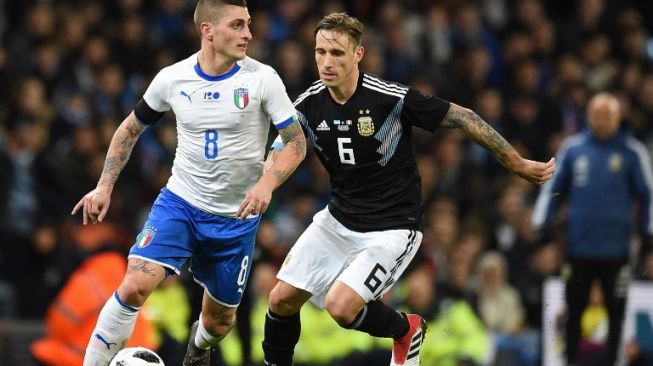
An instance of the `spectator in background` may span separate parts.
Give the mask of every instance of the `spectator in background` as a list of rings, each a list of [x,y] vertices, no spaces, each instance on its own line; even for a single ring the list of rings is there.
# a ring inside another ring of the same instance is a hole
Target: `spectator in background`
[[[478,286],[477,290],[479,311],[482,319],[490,331],[506,335],[512,335],[517,333],[523,327],[524,312],[519,295],[515,289],[507,283],[507,262],[499,252],[487,252],[480,259],[477,271],[477,276]],[[507,313],[506,309],[511,309]]]
[[[85,261],[75,270],[48,309],[46,316],[46,336],[31,345],[31,352],[40,365],[47,366],[81,366],[84,358],[84,350],[93,330],[102,306],[120,282],[127,265],[122,252],[117,251],[113,244],[102,243],[93,249]],[[156,350],[158,345],[154,338],[154,330],[151,323],[139,315],[134,330],[133,335],[127,346],[140,346]]]
[[[526,256],[526,261],[518,269],[519,277],[514,280],[515,285],[519,292],[522,298],[526,313],[526,325],[535,329],[541,329],[542,325],[542,319],[543,299],[542,295],[544,282],[549,276],[554,276],[559,272],[560,262],[559,247],[553,243],[548,243],[542,246],[533,248]]]
[[[276,65],[275,67],[278,71],[286,86],[289,97],[294,100],[303,92],[305,87],[311,80],[311,75],[307,75],[307,70],[305,57],[306,51],[300,42],[290,39],[282,42],[275,51]]]
[[[60,198],[55,191],[60,188],[57,182],[53,164],[45,153],[47,130],[47,125],[40,125],[33,119],[28,116],[16,118],[12,123],[4,150],[0,150],[0,168],[3,177],[0,186],[0,198],[4,198],[0,202],[0,232],[7,241],[11,243],[11,238],[24,239],[30,236],[35,223],[39,220],[40,215],[61,213]]]
[[[642,143],[636,140],[620,127],[622,117],[619,100],[609,93],[600,93],[589,99],[587,115],[588,130],[567,139],[558,154],[560,168],[551,181],[542,188],[536,203],[532,224],[538,230],[544,230],[555,222],[554,213],[564,200],[569,199],[569,212],[566,220],[566,259],[572,271],[567,279],[566,298],[568,313],[566,331],[566,357],[568,365],[579,365],[580,320],[582,312],[586,307],[593,278],[598,278],[602,285],[609,317],[608,351],[604,358],[604,365],[613,365],[616,360],[630,271],[629,266],[631,236],[635,225],[634,211],[636,200],[641,206],[642,237],[647,240],[653,233],[653,219],[650,215],[653,209],[653,177],[650,157]]]
[[[10,260],[2,264],[15,285],[17,306],[17,315],[21,318],[29,319],[42,318],[46,315],[46,308],[50,304],[73,271],[79,264],[81,257],[79,248],[64,241],[62,230],[52,218],[39,219],[27,240],[16,240],[10,243],[14,252]]]
[[[507,282],[508,269],[506,260],[500,253],[491,251],[483,255],[480,259],[477,271],[477,279],[478,307],[480,316],[488,330],[492,334],[496,349],[495,366],[510,365],[537,365],[539,349],[539,337],[538,332],[525,328],[525,312],[519,292]]]

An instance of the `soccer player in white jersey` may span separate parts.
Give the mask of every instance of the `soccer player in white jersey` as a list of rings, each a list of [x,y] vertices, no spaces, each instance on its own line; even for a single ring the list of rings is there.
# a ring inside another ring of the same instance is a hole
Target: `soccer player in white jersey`
[[[177,273],[190,257],[193,277],[205,288],[200,319],[193,324],[184,365],[209,365],[210,349],[234,326],[236,309],[240,302],[251,266],[254,242],[261,215],[267,208],[273,191],[291,174],[305,156],[305,139],[294,108],[277,73],[270,67],[245,56],[251,34],[249,30],[250,17],[244,0],[199,0],[193,17],[201,39],[201,50],[188,58],[163,69],[158,73],[133,111],[119,126],[112,139],[97,187],[82,198],[72,211],[82,210],[84,224],[102,222],[107,212],[113,187],[138,138],[148,125],[155,123],[165,111],[172,110],[176,115],[178,144],[170,178],[153,205],[148,219],[130,251],[127,271],[121,284],[103,308],[86,350],[84,366],[108,365],[111,359],[130,337],[138,311],[149,295],[167,275]],[[263,161],[270,122],[276,127],[286,145],[281,157],[263,172]]]
[[[421,242],[423,226],[423,209],[420,200],[420,179],[416,164],[412,126],[432,131],[440,127],[461,129],[465,134],[486,148],[509,170],[531,182],[541,184],[552,177],[556,165],[553,159],[546,163],[525,159],[492,128],[473,111],[441,99],[423,95],[411,87],[384,80],[358,70],[358,64],[365,53],[360,41],[364,27],[358,20],[343,13],[329,14],[319,22],[315,32],[315,58],[320,77],[295,102],[298,118],[318,157],[330,175],[332,199],[327,207],[315,215],[313,222],[301,236],[288,254],[278,275],[279,281],[270,294],[263,344],[266,365],[290,366],[301,328],[299,312],[304,303],[309,300],[327,311],[339,325],[375,336],[394,339],[390,366],[417,366],[420,361],[419,354],[424,335],[425,322],[420,315],[396,312],[381,301],[383,294],[387,292],[409,264]],[[266,164],[273,162],[286,147],[275,141],[275,148],[270,154]]]

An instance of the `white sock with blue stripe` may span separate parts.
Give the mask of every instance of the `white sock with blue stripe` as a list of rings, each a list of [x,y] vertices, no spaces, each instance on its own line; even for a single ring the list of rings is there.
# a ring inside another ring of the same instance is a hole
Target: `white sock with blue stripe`
[[[201,349],[208,349],[216,345],[221,339],[214,336],[208,332],[205,328],[202,323],[202,317],[200,313],[198,328],[194,340],[195,346]]]
[[[133,331],[140,308],[133,307],[125,303],[121,300],[116,291],[107,301],[101,311],[97,322],[87,346],[83,366],[106,366],[119,350],[123,348],[124,344],[127,342]]]

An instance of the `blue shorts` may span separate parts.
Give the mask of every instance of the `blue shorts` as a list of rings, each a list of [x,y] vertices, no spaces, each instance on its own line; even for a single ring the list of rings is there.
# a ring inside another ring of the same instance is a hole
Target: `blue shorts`
[[[237,219],[214,215],[197,209],[184,200],[164,187],[153,205],[148,219],[130,251],[129,257],[140,258],[162,265],[168,270],[179,274],[182,267],[190,257],[190,269],[196,282],[202,285],[212,299],[223,305],[233,307],[240,303],[251,267],[255,239],[260,221],[260,215],[250,219]]]

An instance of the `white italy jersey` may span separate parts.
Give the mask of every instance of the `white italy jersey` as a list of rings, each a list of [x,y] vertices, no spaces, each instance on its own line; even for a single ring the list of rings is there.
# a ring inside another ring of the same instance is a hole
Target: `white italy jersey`
[[[209,76],[202,71],[195,55],[165,68],[158,73],[142,97],[151,109],[161,112],[171,110],[175,113],[178,143],[171,176],[167,184],[170,190],[201,210],[221,216],[233,217],[248,190],[256,183],[262,174],[263,162],[270,122],[279,130],[294,122],[295,110],[278,75],[273,68],[248,57],[238,62],[232,70],[220,76]]]

